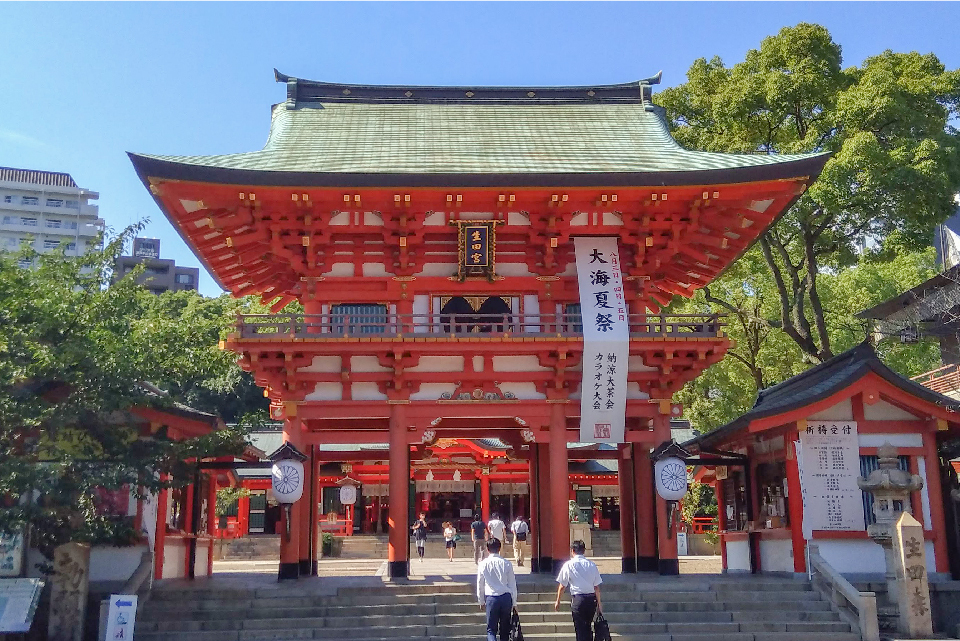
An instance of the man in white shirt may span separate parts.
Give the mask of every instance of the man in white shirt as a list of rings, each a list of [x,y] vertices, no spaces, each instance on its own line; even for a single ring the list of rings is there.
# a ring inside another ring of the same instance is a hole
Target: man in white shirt
[[[511,525],[511,531],[514,535],[513,540],[514,557],[517,564],[522,567],[524,559],[524,545],[529,531],[529,527],[522,516],[517,516],[516,520]]]
[[[495,538],[499,540],[502,546],[505,542],[505,536],[506,526],[497,513],[493,513],[490,520],[486,526],[491,538]]]
[[[593,637],[592,624],[597,612],[602,609],[600,599],[600,585],[602,581],[597,565],[584,557],[585,545],[583,541],[577,540],[571,544],[572,558],[563,565],[557,578],[559,585],[554,610],[559,610],[561,596],[565,588],[569,587],[571,594],[571,608],[577,641],[592,641]]]
[[[486,606],[487,624],[487,641],[509,641],[511,612],[517,601],[517,587],[514,571],[511,563],[500,556],[501,545],[500,540],[493,538],[486,542],[488,556],[479,563],[477,577],[477,598],[482,610]]]

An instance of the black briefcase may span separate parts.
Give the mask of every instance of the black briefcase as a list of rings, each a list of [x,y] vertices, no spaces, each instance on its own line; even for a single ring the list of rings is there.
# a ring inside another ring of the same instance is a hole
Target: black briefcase
[[[594,641],[612,641],[608,623],[602,614],[599,611],[597,617],[594,622]]]
[[[519,616],[515,607],[512,612],[510,631],[509,637],[510,641],[524,641],[524,637],[522,631]]]

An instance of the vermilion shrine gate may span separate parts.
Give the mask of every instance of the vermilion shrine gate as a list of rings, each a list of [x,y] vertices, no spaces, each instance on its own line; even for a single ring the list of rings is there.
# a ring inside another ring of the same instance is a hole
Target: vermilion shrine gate
[[[681,410],[670,401],[676,391],[722,357],[729,345],[720,317],[661,314],[674,295],[690,296],[728,266],[800,195],[822,170],[826,155],[736,155],[687,151],[672,140],[662,111],[651,103],[651,87],[660,77],[619,85],[543,88],[364,86],[307,81],[276,73],[287,88],[287,100],[273,107],[271,133],[262,151],[216,156],[130,155],[138,173],[165,214],[221,286],[236,296],[258,295],[274,315],[242,317],[226,344],[269,395],[274,417],[284,421],[284,438],[310,457],[311,483],[323,457],[316,446],[334,443],[389,444],[389,572],[392,577],[407,576],[410,464],[440,439],[496,438],[508,445],[507,460],[527,461],[534,570],[550,571],[569,554],[568,483],[568,443],[579,441],[582,328],[573,244],[574,236],[617,237],[629,310],[630,336],[626,438],[618,448],[623,569],[677,573],[676,541],[667,535],[666,503],[654,495],[649,451],[669,439],[669,419]],[[295,578],[315,570],[316,501],[294,504],[290,537],[282,540],[279,578]],[[486,227],[480,248],[459,231],[468,224]],[[304,313],[281,311],[296,301]]]

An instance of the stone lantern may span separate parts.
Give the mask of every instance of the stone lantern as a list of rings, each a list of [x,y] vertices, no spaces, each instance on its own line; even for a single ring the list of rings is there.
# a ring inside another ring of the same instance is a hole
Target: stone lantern
[[[896,508],[898,503],[903,506],[909,506],[909,494],[924,487],[920,476],[911,474],[900,469],[898,465],[898,451],[896,447],[887,442],[877,449],[879,467],[870,473],[867,478],[859,477],[857,483],[861,490],[874,496],[873,512],[876,518],[875,524],[869,525],[867,531],[869,537],[883,548],[885,560],[885,574],[888,602],[895,606],[899,601],[897,561],[893,543],[896,523],[904,510]],[[905,511],[910,512],[909,507]]]

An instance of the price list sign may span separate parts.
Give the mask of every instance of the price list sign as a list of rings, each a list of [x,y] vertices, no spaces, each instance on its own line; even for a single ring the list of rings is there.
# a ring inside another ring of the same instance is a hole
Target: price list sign
[[[857,423],[852,421],[811,421],[800,433],[798,453],[803,503],[803,528],[805,537],[809,538],[814,530],[845,531],[863,531],[865,527],[863,511],[862,492],[856,484],[860,471]]]

